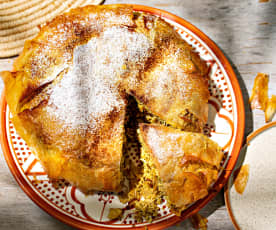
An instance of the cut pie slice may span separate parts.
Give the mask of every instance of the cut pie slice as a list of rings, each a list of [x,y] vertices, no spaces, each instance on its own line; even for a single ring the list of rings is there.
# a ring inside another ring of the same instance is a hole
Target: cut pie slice
[[[220,163],[223,157],[222,149],[213,141],[202,134],[198,133],[185,132],[168,127],[155,124],[140,124],[139,129],[139,136],[142,147],[142,157],[145,169],[143,170],[149,175],[144,175],[145,178],[154,173],[158,180],[158,188],[167,199],[169,206],[174,213],[179,214],[192,203],[206,196],[211,185],[216,181],[220,167]]]

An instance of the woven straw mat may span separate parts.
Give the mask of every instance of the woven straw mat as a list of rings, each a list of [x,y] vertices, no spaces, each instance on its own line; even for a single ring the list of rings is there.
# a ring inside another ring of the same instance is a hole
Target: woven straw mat
[[[6,57],[10,57],[18,54],[22,51],[24,44],[25,40],[33,38],[37,34],[39,30],[38,26],[41,25],[55,17],[57,15],[76,7],[94,4],[95,5],[99,4],[104,0],[0,0],[0,58]]]

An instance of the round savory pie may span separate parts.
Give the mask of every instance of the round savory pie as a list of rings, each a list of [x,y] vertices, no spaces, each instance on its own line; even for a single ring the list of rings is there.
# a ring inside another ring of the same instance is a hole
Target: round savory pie
[[[174,159],[162,164],[155,160],[150,160],[160,174],[162,189],[169,198],[172,205],[184,207],[207,194],[211,183],[216,180],[222,155],[219,147],[201,134],[204,125],[207,121],[208,113],[208,69],[206,64],[179,35],[170,24],[159,17],[134,11],[131,6],[121,5],[108,5],[104,6],[88,6],[76,9],[57,17],[45,25],[34,39],[26,42],[22,53],[15,62],[13,72],[1,72],[5,85],[6,99],[13,116],[12,120],[18,133],[32,149],[44,168],[50,179],[65,179],[86,193],[93,190],[120,192],[125,186],[126,177],[122,166],[126,163],[124,159],[126,132],[125,124],[130,119],[127,108],[130,100],[135,100],[145,124],[140,127],[140,141],[148,147],[155,145],[159,134],[153,138],[145,134],[147,125],[158,123],[149,129],[170,130],[161,134],[163,139],[168,134],[168,146],[177,144],[169,137],[177,135],[172,130],[178,132],[189,131],[184,136],[181,145],[190,146],[190,143],[201,143],[190,153],[187,146],[178,157],[172,148],[162,146],[166,149],[154,155],[163,153],[171,159],[177,158],[180,163],[174,178],[167,178],[163,172],[162,167],[169,172],[168,164],[174,164]],[[180,194],[171,199],[172,189],[179,190]],[[149,154],[143,159],[145,168],[147,159],[152,158],[154,154]],[[174,186],[168,186],[174,180]],[[189,197],[183,198],[187,193]],[[194,163],[194,167],[188,165]]]

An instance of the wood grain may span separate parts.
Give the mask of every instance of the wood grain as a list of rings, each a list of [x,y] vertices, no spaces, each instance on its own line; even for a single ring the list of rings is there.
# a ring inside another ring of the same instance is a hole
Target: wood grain
[[[263,72],[270,75],[269,91],[269,95],[276,94],[276,17],[276,0],[261,3],[257,0],[246,0],[242,1],[238,0],[227,1],[213,0],[150,0],[130,1],[106,0],[104,4],[119,3],[133,3],[147,5],[166,10],[184,18],[199,28],[211,38],[224,52],[231,62],[237,74],[242,90],[245,102],[246,112],[246,135],[265,124],[263,112],[258,110],[251,112],[247,102],[253,85],[254,79],[258,72]],[[73,229],[50,216],[34,204],[20,188],[17,184],[10,172],[5,162],[2,152],[0,152],[0,229],[63,229]],[[200,212],[203,216],[208,217],[208,229],[213,230],[230,230],[234,229],[224,205],[223,194],[222,192]],[[13,58],[9,59],[0,59],[0,70],[10,70]],[[171,227],[170,229],[192,229],[190,221],[185,221],[179,225]],[[0,80],[0,92],[3,88],[3,84]]]

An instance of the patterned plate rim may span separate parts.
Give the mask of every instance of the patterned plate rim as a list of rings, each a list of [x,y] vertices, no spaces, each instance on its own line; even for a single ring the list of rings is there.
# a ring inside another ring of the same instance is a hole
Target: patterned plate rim
[[[236,136],[231,155],[224,170],[208,195],[204,199],[200,200],[183,212],[182,217],[174,216],[165,220],[147,225],[151,229],[162,229],[175,224],[189,217],[197,212],[207,204],[223,187],[226,183],[237,161],[241,147],[243,143],[245,120],[245,115],[243,99],[239,83],[233,70],[229,62],[222,52],[211,39],[206,36],[203,32],[187,21],[173,14],[166,11],[151,7],[142,5],[135,5],[131,4],[135,11],[143,11],[172,21],[186,28],[200,38],[213,53],[223,66],[225,72],[226,72],[232,86],[236,101],[237,109],[237,125]],[[107,226],[105,227],[101,227],[78,221],[58,211],[52,207],[32,190],[20,173],[12,157],[8,142],[6,130],[6,109],[7,105],[4,90],[1,97],[0,108],[1,112],[0,116],[1,124],[1,144],[6,161],[14,177],[22,189],[29,197],[32,201],[49,214],[63,222],[75,227],[82,229],[114,229]],[[146,227],[136,227],[133,229],[143,229]]]

